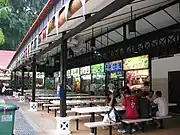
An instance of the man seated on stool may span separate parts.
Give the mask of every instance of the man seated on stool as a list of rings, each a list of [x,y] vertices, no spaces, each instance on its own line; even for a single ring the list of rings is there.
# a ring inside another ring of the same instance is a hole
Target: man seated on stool
[[[156,99],[154,100],[154,104],[156,104],[158,109],[156,113],[156,117],[161,117],[169,115],[168,114],[168,104],[165,98],[163,97],[162,96],[162,92],[160,91],[158,91],[154,94],[156,95]],[[155,121],[157,124],[157,128],[160,128],[161,126],[160,122],[159,121]]]

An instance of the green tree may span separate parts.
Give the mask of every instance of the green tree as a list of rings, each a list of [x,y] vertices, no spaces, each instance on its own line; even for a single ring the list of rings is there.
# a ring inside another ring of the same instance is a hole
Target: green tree
[[[8,18],[11,11],[11,9],[8,4],[9,4],[8,1],[9,0],[0,0],[0,20],[5,19],[7,19]],[[0,45],[4,44],[5,40],[4,33],[3,34],[3,30],[4,29],[0,28]]]
[[[46,4],[47,0],[9,0],[9,4],[11,8],[11,14],[7,17],[9,18],[2,19],[2,21],[0,21],[0,28],[2,28],[4,32],[5,39],[5,43],[1,46],[0,45],[0,49],[15,50],[24,37],[26,33],[30,27],[37,17],[44,6]]]

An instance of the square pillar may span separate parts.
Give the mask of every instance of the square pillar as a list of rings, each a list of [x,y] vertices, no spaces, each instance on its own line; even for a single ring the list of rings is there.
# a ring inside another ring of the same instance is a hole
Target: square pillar
[[[67,62],[67,40],[63,40],[61,46],[61,56],[60,54],[61,61],[61,65],[60,69],[61,77],[60,84],[61,82],[61,90],[60,105],[60,117],[66,117],[67,114],[66,113],[67,108],[66,103],[66,76],[67,72],[66,74]],[[66,33],[67,32],[63,32],[63,36],[61,37],[65,37],[64,36]]]
[[[36,88],[36,58],[33,58],[32,69],[33,76],[32,79],[33,79],[32,82],[32,102],[35,102],[35,98]]]
[[[36,67],[37,69],[36,64],[36,59],[34,56],[32,66],[33,79],[32,82],[32,99],[30,103],[30,106],[29,111],[36,112],[38,107],[36,102],[35,101],[36,86]]]
[[[22,72],[21,83],[21,96],[24,96],[24,65],[22,68]]]
[[[57,125],[56,126],[56,130],[59,134],[60,135],[70,135],[71,134],[70,129],[70,123],[68,117],[56,117]]]

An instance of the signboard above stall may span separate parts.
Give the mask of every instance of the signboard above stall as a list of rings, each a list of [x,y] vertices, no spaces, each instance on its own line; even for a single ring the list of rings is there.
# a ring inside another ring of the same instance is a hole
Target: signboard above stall
[[[91,72],[92,74],[99,73],[103,73],[104,71],[104,63],[102,63],[100,64],[92,65],[91,68]]]
[[[108,72],[113,73],[114,72],[118,72],[122,70],[122,62],[120,59],[119,61],[115,61],[106,63],[105,66],[105,71]]]
[[[132,70],[141,69],[145,69],[149,68],[149,60],[148,55],[145,55],[136,57],[130,58],[128,58],[123,60],[123,70]]]
[[[90,74],[90,66],[84,66],[86,67],[81,67],[80,70],[80,75],[86,75]]]
[[[71,75],[75,77],[75,76],[79,76],[79,68],[73,68],[75,69],[71,69]]]

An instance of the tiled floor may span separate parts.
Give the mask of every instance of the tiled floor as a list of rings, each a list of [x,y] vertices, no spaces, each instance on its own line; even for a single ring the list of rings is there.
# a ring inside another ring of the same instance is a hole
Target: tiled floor
[[[13,102],[19,106],[20,106],[19,113],[18,111],[16,117],[17,121],[17,123],[22,119],[23,122],[21,122],[22,125],[27,124],[26,122],[28,122],[29,125],[31,125],[28,130],[29,130],[29,134],[25,134],[21,132],[20,131],[18,135],[36,135],[35,130],[38,134],[39,135],[58,135],[60,134],[55,134],[56,125],[56,121],[54,117],[54,112],[50,112],[48,115],[47,111],[41,111],[41,107],[40,110],[37,112],[30,112],[28,111],[28,107],[29,107],[27,103],[21,103],[14,101]],[[145,133],[138,132],[133,134],[134,135],[176,135],[180,135],[180,116],[176,115],[176,116],[169,120],[165,120],[165,129],[163,130],[159,130],[151,129]],[[88,128],[84,127],[83,123],[87,121],[88,123],[88,120],[84,121],[80,121],[79,130],[80,131],[76,131],[74,122],[71,122],[70,127],[71,127],[72,135],[89,135],[90,131]],[[98,135],[108,135],[108,130],[106,130],[101,128],[99,129],[98,130]],[[113,130],[113,135],[119,135],[119,133],[117,133],[117,130]],[[17,128],[15,129],[22,128],[26,129],[22,126],[21,128],[20,126]],[[26,119],[26,121],[23,120]],[[33,129],[31,128],[32,126],[33,128]]]

